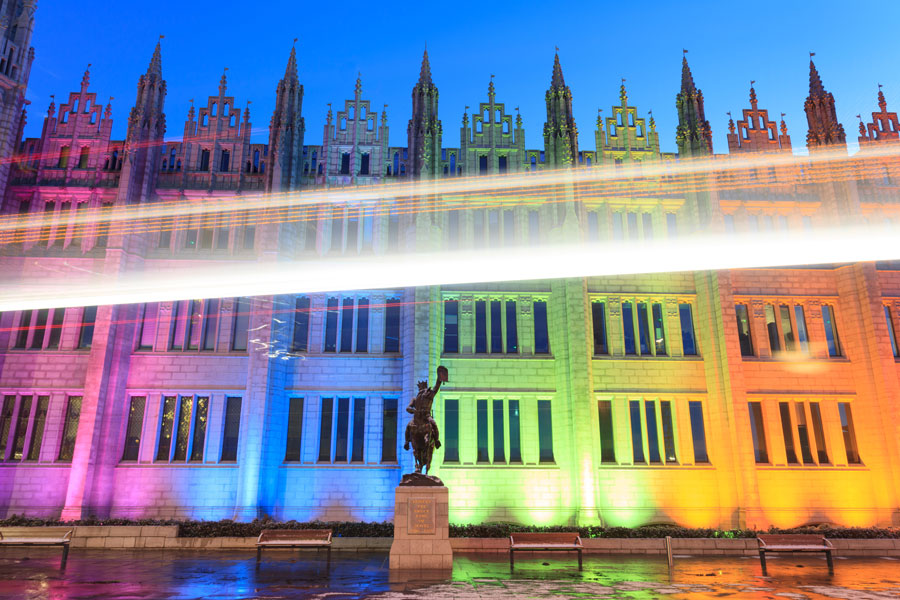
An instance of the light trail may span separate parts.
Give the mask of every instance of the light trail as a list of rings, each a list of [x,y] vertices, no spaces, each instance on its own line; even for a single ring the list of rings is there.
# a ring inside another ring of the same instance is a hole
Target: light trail
[[[606,242],[530,247],[316,259],[308,262],[194,262],[191,267],[171,273],[154,270],[132,271],[117,277],[100,274],[86,275],[73,269],[70,278],[62,271],[57,277],[5,282],[0,299],[0,311],[193,299],[199,295],[208,298],[326,292],[345,290],[392,288],[634,274],[900,260],[900,245],[896,244],[900,227],[854,227],[820,230],[802,234],[703,235],[654,241]]]

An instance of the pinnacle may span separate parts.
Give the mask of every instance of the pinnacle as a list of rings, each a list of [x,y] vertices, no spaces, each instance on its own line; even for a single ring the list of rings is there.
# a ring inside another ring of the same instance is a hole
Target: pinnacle
[[[756,93],[751,81],[750,91],[749,95],[751,107],[756,110],[758,103]]]
[[[89,86],[90,76],[90,70],[91,64],[89,63],[84,73],[83,78],[81,84],[83,89],[85,89]]]
[[[147,71],[146,75],[156,75],[161,78],[162,75],[161,70],[161,43],[159,40],[156,45],[150,62]]]
[[[558,53],[556,53],[554,59],[553,71],[552,75],[551,84],[551,88],[560,88],[565,86],[564,80]]]
[[[825,90],[818,72],[811,57],[810,61],[809,88],[810,92],[810,97],[817,97],[825,95]]]
[[[686,56],[683,56],[682,67],[682,87],[681,85],[682,92],[688,92],[693,91],[696,89],[691,71],[687,61]]]
[[[432,84],[432,79],[429,59],[427,49],[425,49],[422,60],[419,79],[418,84]]]
[[[879,89],[878,96],[878,105],[882,112],[886,112],[886,100],[884,94],[882,93],[884,92]]]
[[[226,67],[223,71],[222,76],[220,80],[220,85],[219,87],[221,96],[222,94],[223,96],[227,87],[227,72],[228,68]]]
[[[297,79],[298,75],[298,69],[296,57],[296,52],[295,47],[292,47],[286,67],[284,79],[287,80],[293,80]]]

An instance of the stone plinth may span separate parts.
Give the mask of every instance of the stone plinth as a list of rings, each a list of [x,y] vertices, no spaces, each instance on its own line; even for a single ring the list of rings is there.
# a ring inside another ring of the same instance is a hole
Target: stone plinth
[[[448,488],[441,486],[397,486],[395,494],[394,538],[390,553],[390,569],[452,569],[452,550],[449,539],[449,522],[448,517],[449,499]]]

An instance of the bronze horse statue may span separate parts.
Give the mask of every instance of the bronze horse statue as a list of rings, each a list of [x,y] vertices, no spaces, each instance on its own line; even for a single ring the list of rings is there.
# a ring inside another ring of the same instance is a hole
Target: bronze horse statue
[[[415,473],[427,473],[430,469],[434,449],[440,448],[439,433],[438,427],[431,414],[434,399],[442,384],[448,381],[448,370],[440,365],[437,370],[437,384],[432,388],[427,388],[427,381],[418,381],[418,394],[410,403],[406,410],[414,416],[406,428],[404,449],[409,450],[411,442],[416,465]]]

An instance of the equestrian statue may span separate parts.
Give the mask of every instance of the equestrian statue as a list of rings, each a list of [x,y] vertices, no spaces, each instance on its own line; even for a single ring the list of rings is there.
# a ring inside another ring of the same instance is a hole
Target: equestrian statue
[[[434,399],[442,384],[449,380],[447,367],[439,366],[437,370],[437,381],[436,386],[429,388],[426,381],[418,381],[418,393],[405,410],[414,416],[406,427],[404,449],[409,451],[411,443],[416,463],[416,473],[423,474],[423,469],[426,474],[430,471],[433,450],[441,447],[438,427],[432,416],[432,407]]]

